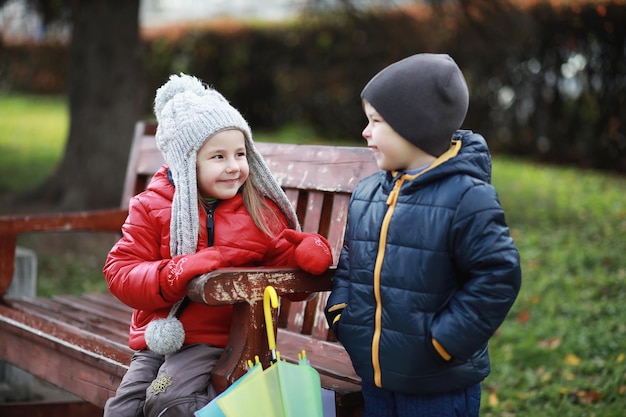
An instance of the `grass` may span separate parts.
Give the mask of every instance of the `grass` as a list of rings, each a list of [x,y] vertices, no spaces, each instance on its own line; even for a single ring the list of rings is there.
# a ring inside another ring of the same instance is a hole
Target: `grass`
[[[522,257],[523,267],[523,286],[518,299],[505,323],[491,343],[493,372],[484,385],[483,416],[622,416],[626,407],[626,326],[623,319],[626,315],[626,238],[626,178],[569,168],[540,166],[509,158],[497,158],[494,164],[494,182],[506,211],[508,221]]]
[[[0,93],[0,194],[17,190],[21,190],[35,185],[51,173],[62,154],[66,141],[69,123],[67,106],[64,99],[56,96],[36,96],[8,95]]]
[[[491,341],[492,373],[483,383],[482,417],[566,417],[591,416],[604,417],[623,416],[626,408],[626,289],[626,178],[569,168],[537,165],[523,160],[497,155],[494,159],[493,178],[522,258],[523,284],[519,297],[508,318]],[[0,192],[13,192],[40,180],[52,170],[61,153],[67,122],[62,100],[15,96],[0,96],[0,159]],[[112,240],[88,247],[73,238],[61,245],[55,236],[52,245],[36,236],[27,236],[19,244],[36,249],[39,257],[39,293],[45,295],[61,292],[107,290],[99,270]],[[310,131],[298,126],[288,126],[280,132],[255,135],[257,140],[287,141],[291,138],[309,142],[319,142]],[[69,278],[61,283],[56,278],[60,273]],[[4,109],[10,109],[11,116],[7,117]],[[36,175],[32,175],[33,165],[37,167]],[[81,248],[81,257],[74,255]]]

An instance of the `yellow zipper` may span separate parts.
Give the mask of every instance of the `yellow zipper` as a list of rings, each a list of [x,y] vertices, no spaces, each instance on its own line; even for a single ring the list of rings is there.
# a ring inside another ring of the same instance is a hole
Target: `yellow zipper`
[[[387,200],[387,203],[389,207],[383,220],[379,244],[379,250],[377,256],[374,272],[374,294],[376,303],[375,318],[375,328],[372,343],[372,361],[374,373],[374,382],[377,387],[382,387],[381,373],[380,368],[379,350],[380,338],[382,330],[382,304],[380,284],[380,277],[386,244],[387,233],[390,221],[393,214],[402,183],[404,182],[404,176],[397,180]]]

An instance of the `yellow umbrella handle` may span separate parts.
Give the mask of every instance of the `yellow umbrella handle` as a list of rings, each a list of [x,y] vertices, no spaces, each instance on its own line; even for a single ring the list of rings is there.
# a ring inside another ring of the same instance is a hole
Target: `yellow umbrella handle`
[[[273,323],[272,316],[271,307],[278,308],[278,297],[275,289],[271,286],[267,286],[264,291],[264,301],[263,299],[264,313],[269,348],[271,352],[272,356],[272,362],[276,362],[277,358],[276,353],[276,343]]]

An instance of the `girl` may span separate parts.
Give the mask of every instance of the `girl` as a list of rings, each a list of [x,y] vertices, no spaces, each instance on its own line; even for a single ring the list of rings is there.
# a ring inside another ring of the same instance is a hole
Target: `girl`
[[[122,236],[109,253],[103,270],[111,293],[134,309],[130,330],[129,345],[136,352],[115,396],[107,402],[103,416],[190,416],[216,396],[210,382],[210,374],[227,341],[232,311],[230,306],[213,307],[191,302],[186,296],[187,284],[192,278],[220,267],[251,266],[297,266],[315,274],[323,273],[333,262],[329,243],[319,235],[300,232],[295,212],[254,146],[250,129],[243,117],[219,92],[206,86],[197,78],[183,74],[172,76],[156,93],[154,108],[158,123],[156,142],[167,163],[155,175],[146,190],[130,201],[128,217],[122,229]]]

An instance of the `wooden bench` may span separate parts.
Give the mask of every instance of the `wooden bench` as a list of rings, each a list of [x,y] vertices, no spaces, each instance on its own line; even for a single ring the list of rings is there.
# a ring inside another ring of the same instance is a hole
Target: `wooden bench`
[[[114,393],[127,369],[132,353],[127,346],[128,329],[131,309],[107,293],[85,294],[78,296],[60,295],[48,298],[10,298],[4,296],[13,276],[17,236],[24,233],[62,231],[118,232],[126,217],[129,198],[143,190],[163,161],[154,141],[155,124],[140,122],[137,126],[129,160],[121,207],[109,210],[43,215],[0,216],[0,358],[84,400],[85,404],[58,405],[60,415],[94,415]],[[261,354],[262,363],[268,364],[269,356],[263,316],[262,299],[265,286],[273,285],[279,294],[314,293],[306,302],[292,302],[282,299],[276,320],[278,349],[285,360],[296,361],[298,351],[305,349],[311,363],[320,373],[323,387],[334,392],[337,416],[359,416],[362,409],[360,382],[343,347],[335,341],[326,324],[323,308],[332,283],[333,267],[323,275],[314,277],[295,269],[258,268],[232,269],[214,271],[193,280],[189,287],[189,295],[194,301],[215,305],[233,304],[234,312],[231,333],[228,344],[212,375],[212,382],[220,392],[245,372],[247,360]],[[257,142],[257,147],[296,209],[304,231],[317,232],[327,237],[332,246],[336,263],[341,248],[349,198],[358,180],[378,169],[369,150],[365,148],[264,143]],[[0,405],[0,414],[8,417],[16,405]],[[46,403],[45,410],[52,414],[53,407]]]

